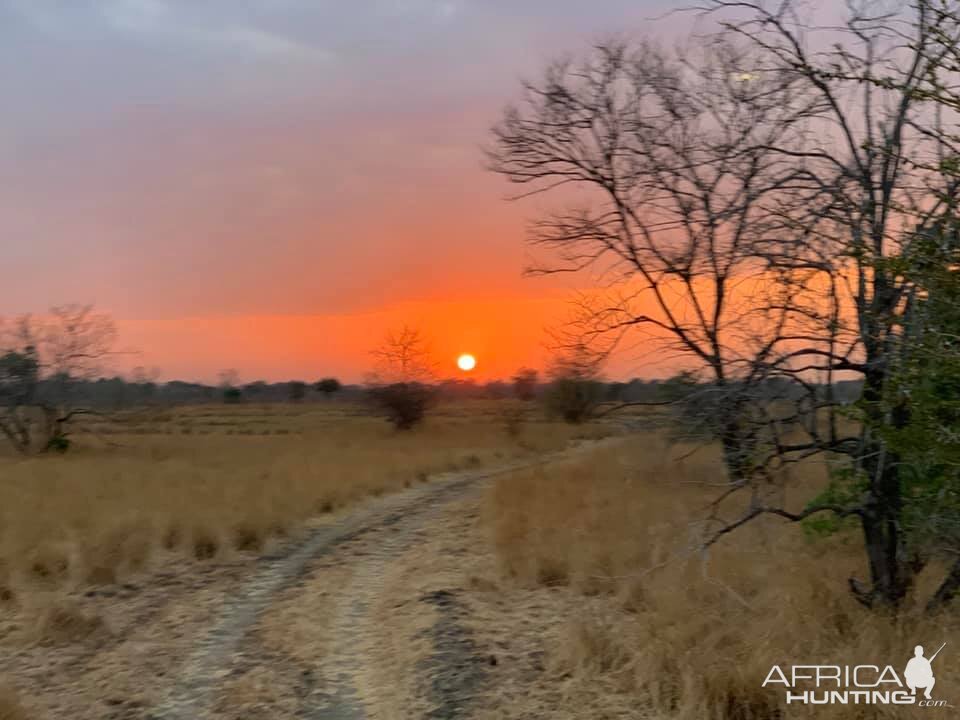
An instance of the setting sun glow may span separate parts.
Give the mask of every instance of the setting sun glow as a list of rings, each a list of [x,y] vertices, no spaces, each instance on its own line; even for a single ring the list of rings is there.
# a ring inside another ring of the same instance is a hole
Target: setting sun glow
[[[461,354],[457,359],[457,365],[460,370],[467,372],[473,370],[476,365],[476,360],[474,356],[470,354]]]

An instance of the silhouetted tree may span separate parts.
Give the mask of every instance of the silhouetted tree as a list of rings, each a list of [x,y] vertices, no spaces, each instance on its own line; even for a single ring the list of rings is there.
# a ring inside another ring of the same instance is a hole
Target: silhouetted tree
[[[530,401],[536,398],[538,381],[538,371],[528,368],[520,368],[512,379],[514,395],[521,400]]]
[[[803,101],[794,88],[801,83],[788,71],[770,71],[747,83],[741,80],[754,57],[720,36],[684,57],[643,43],[601,43],[581,60],[552,63],[539,81],[527,84],[521,104],[508,108],[495,128],[488,155],[491,168],[522,188],[517,197],[556,195],[562,205],[533,223],[530,243],[551,250],[552,258],[531,270],[537,273],[596,271],[611,279],[602,297],[583,297],[577,330],[586,345],[611,343],[626,333],[647,333],[647,339],[698,364],[724,392],[726,408],[715,434],[721,442],[730,483],[743,482],[751,449],[740,419],[748,398],[731,384],[753,362],[762,363],[783,333],[783,295],[757,255],[771,228],[769,200],[793,181],[802,169],[770,148],[792,136]],[[753,277],[748,298],[740,279]]]
[[[339,380],[330,376],[329,378],[323,378],[315,384],[315,389],[316,391],[324,394],[328,399],[334,394],[340,391],[342,386]]]
[[[0,431],[20,453],[28,453],[38,445],[41,451],[65,451],[70,447],[69,430],[71,421],[93,411],[82,405],[76,390],[81,383],[91,380],[103,371],[107,358],[112,354],[116,336],[114,323],[108,316],[95,313],[92,306],[78,305],[55,306],[45,318],[21,317],[4,333],[0,333]]]
[[[39,364],[35,348],[28,345],[20,351],[10,350],[0,357],[0,402],[2,409],[0,416],[0,430],[18,452],[24,453],[29,452],[31,445],[31,420],[28,413],[35,401],[39,382]]]
[[[292,381],[288,383],[288,393],[289,399],[293,402],[301,402],[306,395],[307,387],[308,387],[306,383],[301,381]]]
[[[388,420],[399,430],[408,430],[421,423],[435,398],[434,390],[427,384],[433,379],[435,364],[431,361],[429,346],[419,330],[405,326],[398,332],[390,332],[379,347],[372,352],[377,361],[371,378],[369,394],[374,403],[384,411]]]
[[[717,501],[708,544],[757,517],[770,514],[791,520],[843,525],[841,518],[856,519],[861,529],[868,579],[848,578],[853,597],[869,608],[899,609],[937,546],[960,573],[957,551],[943,533],[935,544],[920,543],[915,520],[933,486],[943,498],[960,493],[956,480],[925,471],[925,456],[937,456],[937,433],[910,427],[925,393],[923,384],[914,385],[910,370],[932,378],[947,366],[944,346],[919,363],[929,348],[924,343],[949,322],[942,305],[924,303],[925,294],[947,287],[917,265],[926,255],[944,263],[957,239],[960,202],[960,145],[956,133],[956,113],[960,106],[960,8],[954,1],[914,0],[908,3],[847,2],[828,24],[818,26],[799,1],[707,0],[702,3],[753,54],[749,80],[776,75],[789,79],[799,94],[783,106],[800,119],[794,130],[764,145],[796,170],[795,181],[783,186],[765,203],[766,238],[755,246],[758,255],[778,276],[784,302],[758,306],[790,309],[784,337],[748,372],[762,377],[765,397],[778,387],[790,389],[783,401],[754,403],[744,430],[759,434],[761,426],[769,439],[755,446],[749,461],[754,481],[743,484],[750,508],[731,518]],[[803,509],[785,508],[783,487],[770,482],[785,465],[826,452],[834,459],[829,487]],[[834,392],[837,373],[857,376],[863,384],[852,427]],[[807,41],[817,35],[830,38],[819,49]],[[950,437],[957,428],[940,427]]]
[[[266,382],[261,380],[245,384],[242,388],[242,395],[246,396],[252,399],[262,398],[267,392],[269,387]]]
[[[221,396],[224,403],[229,404],[235,404],[241,402],[243,398],[243,394],[239,386],[239,374],[236,369],[224,369],[218,373],[218,384],[221,391]]]
[[[590,419],[601,402],[605,399],[606,385],[599,380],[601,358],[584,345],[580,344],[564,350],[553,362],[548,372],[551,380],[544,394],[544,400],[548,413],[562,418],[566,423],[578,424]]]

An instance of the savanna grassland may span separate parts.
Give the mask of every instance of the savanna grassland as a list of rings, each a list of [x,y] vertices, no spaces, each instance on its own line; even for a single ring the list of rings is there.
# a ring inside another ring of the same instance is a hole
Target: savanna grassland
[[[92,587],[128,582],[164,563],[212,563],[239,554],[256,554],[290,534],[307,518],[340,510],[365,497],[391,492],[427,480],[431,474],[485,465],[562,448],[576,437],[605,430],[577,428],[545,421],[515,406],[505,419],[502,405],[479,402],[440,408],[421,428],[399,434],[380,419],[351,404],[201,406],[131,411],[92,424],[74,436],[75,446],[69,453],[26,458],[0,456],[0,613],[24,621],[4,624],[5,633],[36,641],[66,639],[89,628],[87,623],[49,611],[68,596]]]
[[[516,615],[536,618],[526,632],[544,640],[546,688],[563,694],[561,717],[636,717],[735,720],[827,716],[822,707],[784,706],[782,686],[760,687],[773,664],[891,664],[900,672],[918,643],[937,647],[960,629],[956,614],[924,616],[919,600],[897,619],[862,608],[847,590],[845,578],[866,573],[855,526],[827,535],[774,518],[757,521],[725,537],[707,552],[697,550],[711,501],[724,489],[718,448],[672,445],[652,431],[554,465],[498,478],[486,495],[482,524],[495,552],[497,593],[508,596],[507,604],[515,608],[537,608],[536,613],[517,610]],[[801,507],[827,479],[825,463],[809,461],[793,469],[785,488],[787,506]],[[829,718],[902,717],[902,706],[830,706]],[[937,697],[949,697],[960,684],[960,671],[955,663],[937,663]],[[937,570],[920,575],[916,596],[925,598],[939,579]],[[536,692],[513,701],[535,705]],[[729,518],[744,508],[726,507]]]
[[[927,615],[909,605],[897,620],[862,608],[847,591],[845,578],[866,573],[854,525],[829,534],[776,518],[760,519],[726,536],[706,553],[699,549],[712,502],[725,487],[719,448],[670,441],[653,413],[577,426],[548,421],[533,403],[478,401],[440,405],[420,428],[398,433],[362,406],[347,403],[205,406],[130,411],[86,427],[68,453],[23,459],[8,455],[0,460],[0,651],[18,659],[9,672],[17,691],[0,689],[0,720],[55,717],[91,702],[116,708],[116,718],[143,718],[156,701],[142,675],[178,667],[223,605],[274,548],[296,542],[309,524],[349,517],[365,499],[423,485],[438,474],[543,458],[550,461],[498,475],[479,494],[460,496],[438,520],[422,521],[404,554],[383,561],[384,575],[357,570],[385,540],[376,533],[343,551],[341,562],[315,568],[306,585],[289,588],[258,629],[271,662],[255,655],[223,685],[223,717],[294,717],[301,669],[337,658],[331,638],[350,593],[362,587],[379,622],[343,630],[368,636],[384,678],[377,692],[406,716],[402,699],[431,684],[418,675],[434,646],[423,640],[437,621],[426,598],[450,598],[459,614],[454,629],[464,637],[441,649],[452,678],[463,668],[484,667],[482,692],[465,702],[464,716],[485,718],[782,720],[787,717],[823,717],[822,709],[785,708],[782,689],[760,687],[772,664],[906,664],[905,648],[950,640],[959,628],[954,614]],[[824,459],[794,465],[782,485],[786,507],[800,507],[828,481]],[[830,707],[830,718],[901,717],[903,708],[853,705]],[[960,680],[955,663],[937,664],[937,697],[950,697]],[[927,596],[938,573],[920,575],[917,597]],[[728,504],[719,509],[727,521],[744,509]],[[405,674],[392,675],[398,657],[408,657]],[[279,657],[297,658],[287,677]],[[601,437],[563,456],[549,454]],[[77,673],[61,685],[47,679]]]

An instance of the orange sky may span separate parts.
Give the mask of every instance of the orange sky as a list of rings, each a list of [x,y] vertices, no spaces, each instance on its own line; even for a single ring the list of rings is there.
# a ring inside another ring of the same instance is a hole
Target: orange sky
[[[503,202],[509,187],[483,169],[481,147],[505,103],[517,97],[520,77],[537,75],[548,60],[611,33],[670,30],[672,19],[653,26],[648,19],[673,6],[669,0],[614,0],[600,5],[561,0],[518,3],[497,0],[380,0],[346,5],[293,0],[281,3],[175,2],[171,0],[106,0],[96,3],[0,3],[0,82],[6,103],[0,130],[0,317],[71,302],[92,303],[117,319],[122,347],[138,350],[119,361],[118,372],[140,365],[160,368],[162,379],[213,380],[220,369],[235,368],[244,380],[312,379],[330,373],[355,382],[369,370],[369,351],[390,327],[416,324],[433,340],[437,360],[451,369],[459,351],[478,355],[477,378],[507,377],[521,365],[543,367],[545,329],[566,315],[564,297],[590,279],[524,279],[524,223],[545,208],[537,199],[520,205]],[[668,372],[669,361],[627,353],[607,369],[612,377]]]
[[[356,381],[371,367],[370,349],[389,331],[406,323],[424,329],[441,377],[469,377],[481,381],[508,378],[521,366],[545,367],[551,355],[547,336],[542,330],[568,314],[567,293],[556,292],[549,296],[406,302],[356,314],[330,315],[268,315],[198,316],[186,318],[127,321],[120,323],[121,336],[130,348],[153,347],[152,353],[137,353],[125,359],[126,366],[158,366],[166,377],[192,377],[215,378],[219,370],[236,367],[245,383],[259,378],[300,377],[311,379],[330,374]],[[607,370],[611,376],[661,376],[672,371],[674,361],[645,356],[638,351],[622,353]],[[456,369],[456,359],[462,353],[474,354],[478,361],[474,371],[464,374]],[[232,365],[224,359],[243,359]],[[184,344],[192,349],[188,354],[182,351]],[[290,368],[285,376],[277,368]]]

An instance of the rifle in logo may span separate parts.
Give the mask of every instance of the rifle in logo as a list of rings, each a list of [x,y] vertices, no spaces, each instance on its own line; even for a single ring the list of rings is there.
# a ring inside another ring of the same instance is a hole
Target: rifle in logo
[[[924,647],[919,645],[915,647],[914,657],[909,660],[904,672],[904,680],[915,696],[918,688],[924,690],[924,696],[927,700],[931,700],[931,692],[936,682],[931,665],[933,661],[946,644],[945,641],[938,650],[928,659],[924,657]]]

